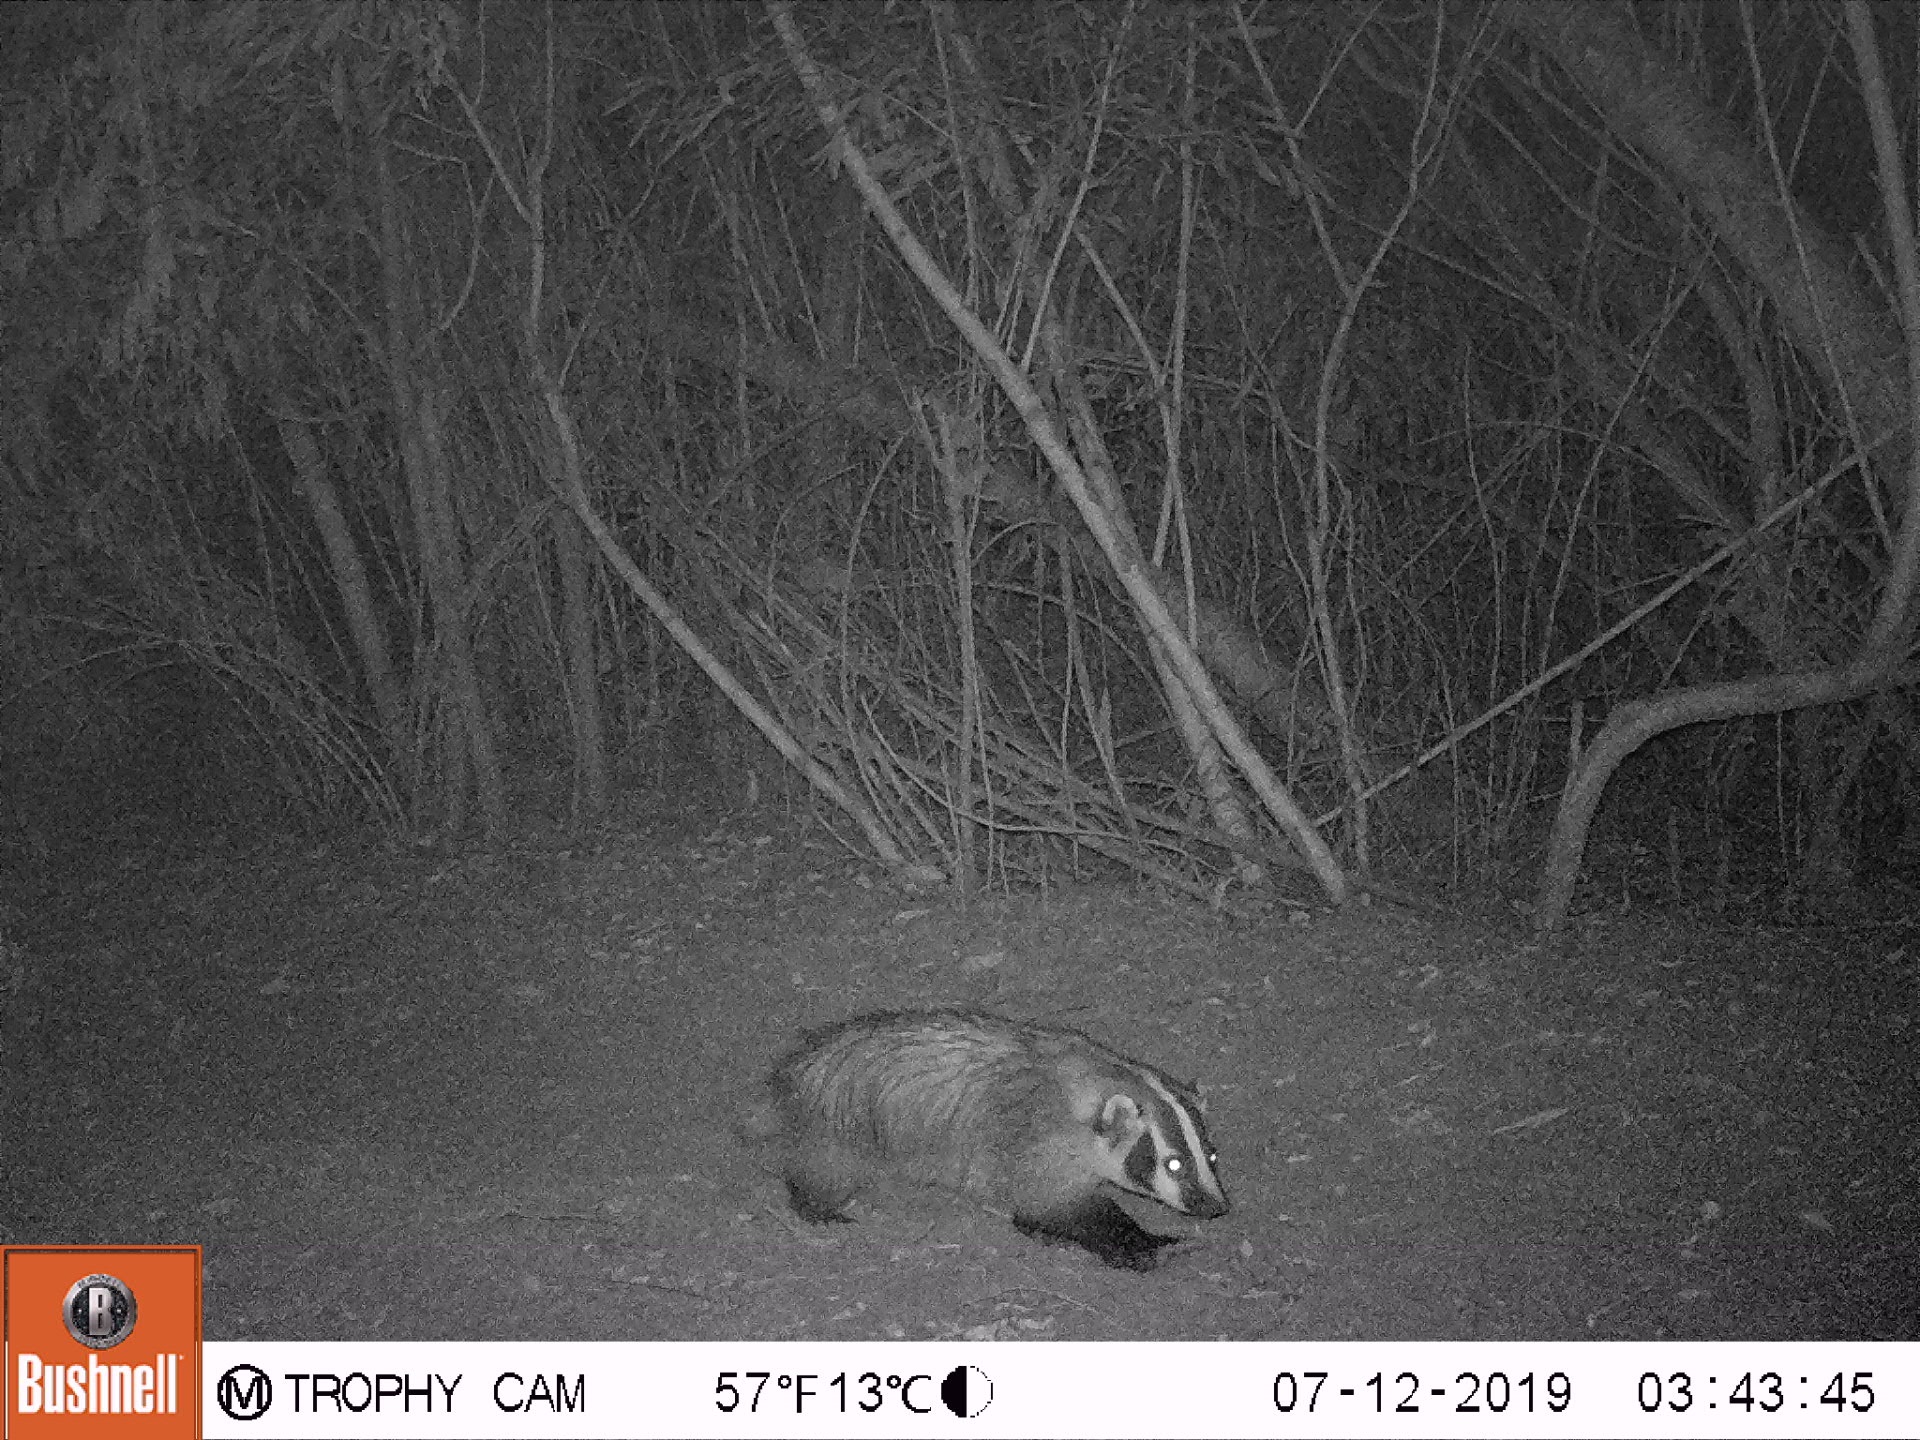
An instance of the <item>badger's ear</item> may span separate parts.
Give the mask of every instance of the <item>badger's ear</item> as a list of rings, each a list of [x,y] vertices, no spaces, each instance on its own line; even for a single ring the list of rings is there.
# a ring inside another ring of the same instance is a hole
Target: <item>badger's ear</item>
[[[1095,1128],[1103,1136],[1137,1134],[1143,1127],[1139,1105],[1131,1096],[1123,1092],[1118,1092],[1109,1097],[1102,1109]]]

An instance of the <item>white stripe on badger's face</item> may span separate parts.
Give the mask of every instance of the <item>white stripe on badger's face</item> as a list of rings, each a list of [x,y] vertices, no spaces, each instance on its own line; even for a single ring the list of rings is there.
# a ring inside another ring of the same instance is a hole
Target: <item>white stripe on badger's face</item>
[[[1152,1198],[1181,1213],[1209,1219],[1226,1213],[1230,1206],[1216,1170],[1217,1159],[1196,1110],[1156,1072],[1142,1065],[1132,1068],[1154,1103],[1141,1115],[1156,1153],[1150,1191]]]

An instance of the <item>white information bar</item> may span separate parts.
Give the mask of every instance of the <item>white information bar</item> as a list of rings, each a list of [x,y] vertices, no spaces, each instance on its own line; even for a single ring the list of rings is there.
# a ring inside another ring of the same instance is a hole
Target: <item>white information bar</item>
[[[893,1343],[335,1343],[216,1343],[205,1346],[205,1434],[254,1440],[306,1440],[310,1437],[513,1437],[676,1437],[1086,1437],[1090,1440],[1230,1440],[1235,1437],[1607,1437],[1612,1440],[1664,1437],[1920,1437],[1920,1344],[1872,1343]]]

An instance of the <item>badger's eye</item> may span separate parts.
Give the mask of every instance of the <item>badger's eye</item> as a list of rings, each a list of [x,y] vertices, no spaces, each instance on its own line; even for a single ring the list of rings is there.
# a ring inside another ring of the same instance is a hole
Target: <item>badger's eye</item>
[[[1178,1156],[1169,1156],[1165,1162],[1165,1167],[1170,1173],[1179,1174],[1184,1168],[1183,1162]]]

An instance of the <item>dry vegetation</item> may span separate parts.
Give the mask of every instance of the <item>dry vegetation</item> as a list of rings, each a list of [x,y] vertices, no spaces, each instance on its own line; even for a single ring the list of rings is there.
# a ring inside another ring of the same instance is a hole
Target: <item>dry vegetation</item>
[[[1920,301],[1913,228],[1914,13],[1866,4],[1499,6],[1473,4],[414,5],[9,7],[1,22],[0,251],[10,283],[0,475],[0,759],[12,816],[4,862],[30,869],[80,794],[128,796],[146,782],[430,834],[510,831],[517,783],[563,772],[578,820],[604,813],[624,778],[694,756],[736,797],[805,787],[853,846],[917,882],[979,886],[1114,869],[1216,901],[1281,877],[1343,899],[1357,883],[1535,887],[1544,926],[1565,914],[1600,799],[1679,899],[1728,905],[1873,888],[1898,843],[1913,755],[1911,422]]]

